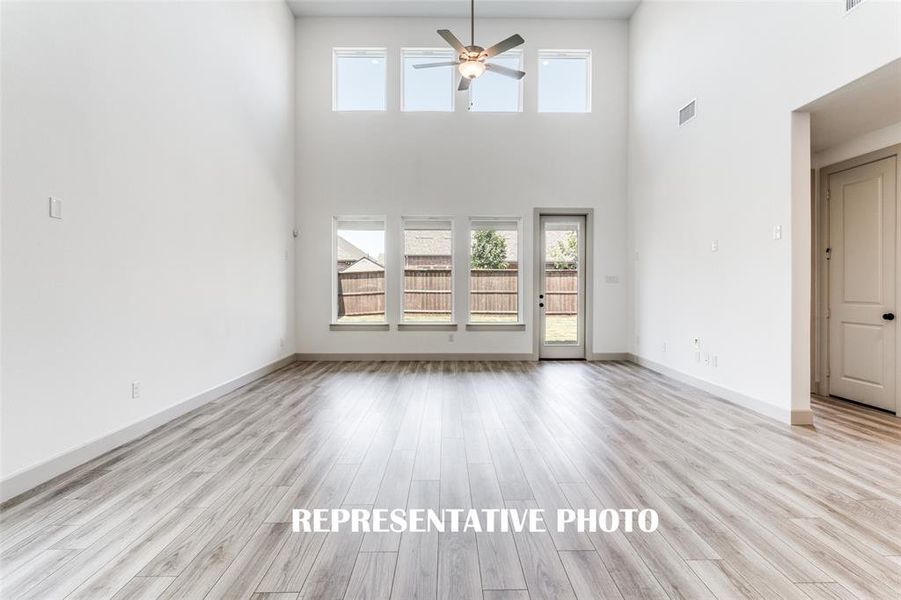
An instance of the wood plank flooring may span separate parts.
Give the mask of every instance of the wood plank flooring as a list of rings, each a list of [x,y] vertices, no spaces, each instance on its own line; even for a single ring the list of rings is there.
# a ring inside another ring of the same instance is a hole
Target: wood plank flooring
[[[487,600],[618,598],[901,599],[901,421],[892,416],[832,400],[814,400],[815,426],[789,428],[629,363],[374,362],[366,363],[311,362],[292,365],[205,406],[5,504],[0,511],[0,597],[12,599],[151,599],[252,598],[258,600],[483,598]],[[656,508],[661,524],[655,533],[291,533],[292,508],[454,508]]]

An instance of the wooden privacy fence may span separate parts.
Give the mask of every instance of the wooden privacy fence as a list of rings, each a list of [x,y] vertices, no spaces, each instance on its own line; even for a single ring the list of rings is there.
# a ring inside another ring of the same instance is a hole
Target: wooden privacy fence
[[[438,268],[404,268],[404,298],[403,309],[405,313],[446,314],[450,314],[452,302],[451,293],[451,281],[452,271],[448,268],[442,267]]]
[[[452,270],[445,268],[406,268],[404,272],[404,311],[410,313],[437,314],[451,314]],[[470,312],[482,314],[515,315],[518,311],[517,270],[505,269],[472,269],[470,280]],[[383,271],[338,273],[338,316],[359,316],[385,313],[385,279]],[[565,269],[547,269],[547,288],[545,296],[546,314],[566,315],[577,313],[578,286],[577,271]]]
[[[546,269],[545,313],[551,315],[570,315],[577,314],[578,294],[578,271],[567,269]]]
[[[513,270],[491,269],[472,269],[470,279],[470,311],[473,313],[489,315],[518,315],[517,271]]]
[[[371,271],[367,272],[343,272],[338,274],[338,316],[358,316],[378,314],[383,314],[385,310],[385,282],[384,271]]]

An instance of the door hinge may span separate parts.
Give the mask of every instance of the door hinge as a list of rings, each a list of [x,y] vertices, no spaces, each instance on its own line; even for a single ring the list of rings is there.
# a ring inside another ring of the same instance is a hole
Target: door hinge
[[[825,251],[825,258],[827,261],[831,260],[831,254],[832,250],[831,247],[827,247]]]

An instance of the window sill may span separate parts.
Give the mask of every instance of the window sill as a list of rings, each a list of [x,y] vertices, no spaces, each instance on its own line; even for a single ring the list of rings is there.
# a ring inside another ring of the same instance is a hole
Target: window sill
[[[399,331],[456,331],[459,326],[455,323],[399,323],[397,327]]]
[[[331,323],[329,326],[330,331],[388,331],[391,326],[387,323]]]
[[[465,325],[467,331],[524,331],[526,327],[525,323],[469,323]]]

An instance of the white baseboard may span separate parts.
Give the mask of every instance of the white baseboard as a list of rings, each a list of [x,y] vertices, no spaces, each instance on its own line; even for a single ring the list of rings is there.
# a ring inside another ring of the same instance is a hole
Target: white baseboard
[[[593,361],[627,361],[631,360],[631,356],[629,353],[621,352],[609,352],[605,353],[589,353],[586,360]]]
[[[0,504],[23,493],[113,449],[138,438],[158,427],[184,414],[274,371],[295,362],[295,355],[290,355],[214,387],[116,431],[104,435],[83,445],[61,453],[33,466],[21,470],[0,481]]]
[[[802,410],[789,410],[696,377],[637,355],[629,354],[629,360],[666,376],[714,395],[726,401],[751,410],[784,423],[795,425],[808,425],[813,423],[813,414],[810,409]]]
[[[537,357],[531,353],[431,353],[419,354],[397,353],[299,353],[295,355],[298,361],[537,361]],[[630,360],[630,355],[626,353],[589,353],[586,359],[592,361],[623,361]]]
[[[419,354],[409,353],[299,353],[295,355],[297,361],[307,362],[313,361],[449,361],[534,361],[532,353],[423,353]]]

